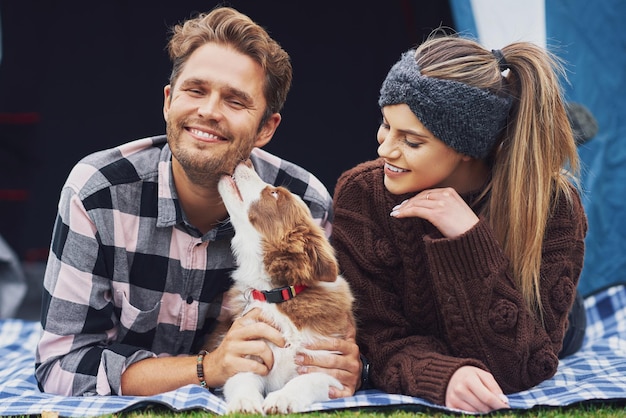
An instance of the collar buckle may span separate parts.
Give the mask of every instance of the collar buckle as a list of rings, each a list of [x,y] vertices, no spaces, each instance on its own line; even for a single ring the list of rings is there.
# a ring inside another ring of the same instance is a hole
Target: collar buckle
[[[295,297],[305,289],[308,287],[305,285],[297,285],[293,286],[287,286],[264,291],[253,289],[251,292],[253,299],[270,303],[281,303],[285,301],[289,300]]]

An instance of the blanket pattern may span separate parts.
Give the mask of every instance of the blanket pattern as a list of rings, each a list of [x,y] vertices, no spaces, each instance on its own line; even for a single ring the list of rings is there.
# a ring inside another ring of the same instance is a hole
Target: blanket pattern
[[[623,402],[626,398],[626,286],[620,285],[603,290],[585,299],[588,325],[582,348],[579,352],[561,361],[558,371],[554,377],[529,390],[509,395],[510,409],[515,410],[525,410],[540,406],[551,407],[565,406],[586,401]],[[105,415],[157,406],[166,407],[173,411],[202,410],[219,415],[225,414],[225,403],[222,397],[206,390],[197,385],[188,385],[177,390],[151,397],[120,396],[64,397],[41,393],[38,388],[34,376],[34,355],[41,328],[38,322],[11,319],[0,320],[0,415],[38,415],[44,412],[55,412],[68,417],[85,417]],[[313,404],[309,411],[357,408],[425,410],[432,409],[444,412],[456,412],[421,399],[407,396],[384,393],[376,390],[358,391],[351,397]]]

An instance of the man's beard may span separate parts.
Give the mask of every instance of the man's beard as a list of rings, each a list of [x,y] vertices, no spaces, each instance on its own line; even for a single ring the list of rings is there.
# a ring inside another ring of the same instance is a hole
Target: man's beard
[[[214,144],[222,149],[226,149],[226,153],[219,158],[212,155],[211,144],[207,144],[207,150],[200,150],[183,146],[180,137],[184,130],[182,125],[178,126],[168,120],[166,131],[168,142],[173,156],[179,163],[184,170],[188,178],[195,184],[202,186],[215,186],[219,180],[224,175],[231,175],[238,162],[248,159],[252,148],[251,146],[247,149],[236,148],[231,144]],[[242,142],[253,144],[253,138],[248,141]],[[225,135],[226,138],[230,138],[230,135]]]

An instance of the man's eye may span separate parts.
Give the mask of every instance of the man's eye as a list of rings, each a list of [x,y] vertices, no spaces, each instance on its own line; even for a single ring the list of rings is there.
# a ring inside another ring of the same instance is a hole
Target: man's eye
[[[229,100],[228,99],[228,103],[232,106],[238,108],[243,108],[246,106],[241,101],[233,99]]]
[[[189,89],[186,91],[192,95],[198,96],[203,94],[203,92],[201,90],[197,89]]]

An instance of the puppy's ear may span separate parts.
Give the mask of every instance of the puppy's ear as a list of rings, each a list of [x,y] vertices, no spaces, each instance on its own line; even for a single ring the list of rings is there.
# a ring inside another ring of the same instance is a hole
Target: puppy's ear
[[[332,282],[336,280],[338,273],[338,265],[333,248],[321,229],[314,225],[314,229],[309,229],[309,235],[306,240],[307,252],[312,262],[314,280]]]
[[[266,242],[266,248],[264,260],[268,274],[273,278],[285,280],[288,285],[304,284],[309,285],[319,281],[335,281],[338,273],[338,267],[333,249],[321,230],[304,225],[299,225],[284,236],[274,242]]]

